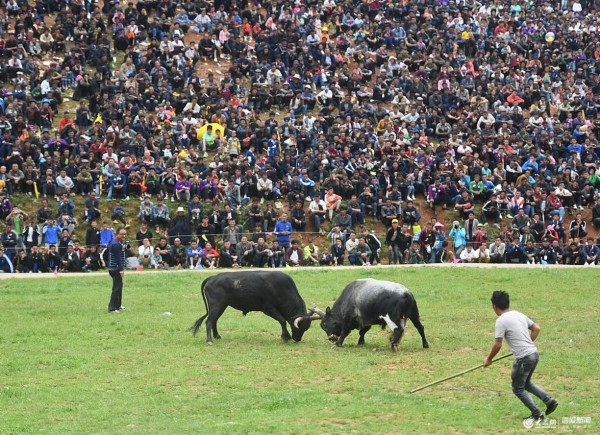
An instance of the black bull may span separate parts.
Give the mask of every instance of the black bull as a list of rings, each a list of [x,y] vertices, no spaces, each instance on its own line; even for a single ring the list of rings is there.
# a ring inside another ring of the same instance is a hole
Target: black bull
[[[420,318],[416,302],[413,296],[406,287],[393,282],[370,279],[361,279],[352,282],[346,287],[331,309],[328,306],[325,312],[314,308],[310,310],[319,314],[322,318],[321,326],[330,340],[335,341],[336,346],[341,346],[348,335],[354,328],[359,330],[359,345],[364,344],[364,336],[373,325],[389,326],[393,333],[391,344],[393,351],[397,349],[404,330],[407,317],[411,320],[422,338],[422,344],[425,349],[429,347]]]
[[[206,318],[207,343],[212,344],[213,338],[221,339],[217,329],[217,322],[228,306],[240,311],[245,315],[252,311],[259,311],[274,319],[280,323],[282,330],[281,338],[285,341],[292,339],[297,342],[301,341],[303,334],[309,329],[312,320],[317,320],[318,316],[311,317],[307,312],[305,302],[301,297],[292,278],[281,272],[269,271],[228,272],[207,278],[202,284],[201,291],[206,309],[206,314],[199,318],[192,328],[195,336],[203,322]],[[286,322],[290,324],[292,335],[288,331]]]

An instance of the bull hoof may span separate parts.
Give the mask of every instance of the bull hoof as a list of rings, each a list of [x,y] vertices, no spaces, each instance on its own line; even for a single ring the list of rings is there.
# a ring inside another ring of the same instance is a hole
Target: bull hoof
[[[429,348],[429,344],[428,343],[424,343],[423,346],[423,348]]]
[[[281,338],[282,342],[287,343],[291,338],[290,336],[286,336],[282,335]]]
[[[362,341],[359,340],[357,344],[359,346],[363,346],[365,344],[364,340]]]
[[[212,346],[213,344],[213,342],[211,341],[207,341],[207,343],[205,344]]]
[[[391,347],[393,352],[397,352],[399,347],[398,344],[393,344]]]
[[[342,347],[342,343],[341,343],[338,341],[336,341],[335,344],[336,347],[340,348]]]
[[[214,335],[214,338],[218,340],[220,340],[222,337],[221,336],[217,334],[218,335]]]

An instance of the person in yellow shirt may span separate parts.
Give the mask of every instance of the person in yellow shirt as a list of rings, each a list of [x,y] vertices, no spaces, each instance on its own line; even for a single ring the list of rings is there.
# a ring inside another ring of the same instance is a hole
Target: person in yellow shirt
[[[382,132],[386,130],[389,126],[393,127],[394,124],[390,117],[390,113],[386,113],[383,118],[379,121],[376,127],[376,131],[378,132]]]

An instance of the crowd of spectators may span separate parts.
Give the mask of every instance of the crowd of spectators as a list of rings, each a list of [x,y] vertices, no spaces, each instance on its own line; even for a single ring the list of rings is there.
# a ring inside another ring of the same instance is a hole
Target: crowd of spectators
[[[115,225],[143,225],[128,250],[140,268],[198,268],[324,264],[378,264],[386,249],[389,263],[415,263],[439,261],[598,264],[599,242],[588,236],[588,225],[600,228],[598,132],[600,125],[600,29],[597,0],[517,1],[492,2],[471,0],[406,2],[339,0],[258,3],[232,0],[105,2],[82,0],[1,1],[0,16],[0,78],[3,90],[0,100],[0,215],[4,222],[0,268],[4,272],[94,270],[103,266],[102,253]],[[415,200],[422,207],[449,210],[460,218],[453,222],[423,221]],[[19,195],[42,201],[36,216],[29,216],[11,204]],[[331,245],[321,252],[312,239],[303,247],[293,233],[308,232],[314,237],[322,234]],[[367,230],[371,220],[386,225],[385,241]],[[127,216],[125,201],[140,200],[139,216]],[[85,197],[84,209],[75,210],[75,195]],[[100,210],[110,203],[110,216]],[[487,232],[500,235],[491,242]]]

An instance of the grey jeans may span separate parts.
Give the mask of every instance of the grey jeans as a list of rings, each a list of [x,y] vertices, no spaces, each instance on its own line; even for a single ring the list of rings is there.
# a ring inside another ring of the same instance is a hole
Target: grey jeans
[[[534,417],[541,416],[541,411],[536,405],[529,393],[531,393],[540,399],[546,404],[551,401],[550,395],[541,388],[532,382],[531,379],[539,360],[539,354],[536,352],[527,356],[516,359],[513,364],[511,375],[513,392],[531,412]]]

